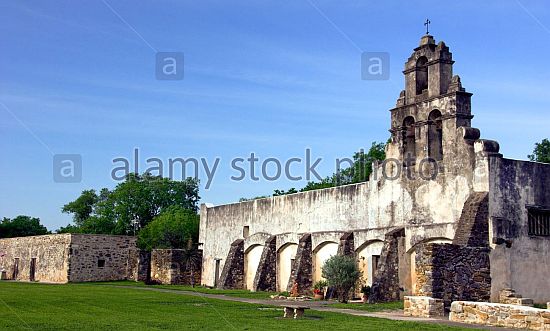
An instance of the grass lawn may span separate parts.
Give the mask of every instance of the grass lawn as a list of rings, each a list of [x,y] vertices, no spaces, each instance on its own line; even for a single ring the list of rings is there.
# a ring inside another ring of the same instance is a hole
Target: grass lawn
[[[338,303],[328,305],[334,308],[339,308],[359,310],[364,311],[371,312],[375,312],[391,310],[403,310],[403,302],[399,301],[398,302],[380,303],[373,304],[351,303]]]
[[[80,284],[52,285],[24,283],[0,282],[0,329],[71,330],[164,330],[169,329],[222,330],[323,330],[327,329],[343,330],[467,330],[439,325],[405,322],[353,316],[343,314],[309,311],[305,314],[311,318],[298,320],[280,318],[283,311],[269,307],[188,296],[172,293],[165,293],[126,288],[115,288],[93,284]]]
[[[227,290],[213,289],[201,286],[192,287],[188,285],[146,285],[142,282],[128,281],[118,281],[114,282],[97,282],[92,284],[99,285],[131,286],[138,286],[143,287],[143,286],[155,288],[162,288],[174,290],[190,291],[195,292],[210,294],[218,294],[235,297],[249,298],[260,299],[269,299],[271,295],[278,294],[278,292],[252,292],[248,290]]]

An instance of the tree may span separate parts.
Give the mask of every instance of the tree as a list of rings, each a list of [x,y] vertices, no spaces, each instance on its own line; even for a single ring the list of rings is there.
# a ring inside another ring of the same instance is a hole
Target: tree
[[[177,206],[197,212],[199,196],[198,179],[188,178],[182,181],[176,181],[147,173],[140,175],[132,173],[128,175],[125,181],[119,184],[111,191],[105,188],[98,194],[93,190],[85,190],[76,200],[65,205],[62,210],[67,213],[73,213],[74,226],[62,228],[57,232],[65,231],[84,233],[113,234],[134,234],[151,222],[154,218],[171,206]]]
[[[291,194],[295,193],[299,193],[298,192],[295,188],[290,188],[290,189],[286,191],[282,190],[274,190],[273,196],[278,196]]]
[[[12,219],[4,218],[0,224],[0,238],[5,238],[18,237],[40,235],[48,234],[50,233],[45,226],[40,224],[40,219],[33,217],[20,215]]]
[[[355,286],[362,275],[361,271],[359,271],[357,263],[353,257],[341,255],[336,255],[329,258],[322,267],[322,277],[325,278],[330,286],[335,288],[340,302],[346,303],[349,297],[350,292]]]
[[[550,142],[548,139],[544,139],[539,143],[535,143],[535,147],[533,151],[533,154],[529,155],[528,156],[529,160],[532,161],[540,162],[545,163],[550,163]]]
[[[94,205],[98,202],[99,198],[94,190],[84,190],[81,194],[76,200],[71,202],[67,204],[62,207],[62,212],[65,213],[73,214],[73,219],[74,223],[78,226],[82,225],[92,214],[93,212]]]
[[[169,248],[178,249],[186,249],[188,242],[195,243],[198,241],[199,224],[199,216],[194,210],[185,209],[180,206],[172,206],[157,217],[140,231],[138,238],[138,247],[149,250],[160,248],[169,249]]]

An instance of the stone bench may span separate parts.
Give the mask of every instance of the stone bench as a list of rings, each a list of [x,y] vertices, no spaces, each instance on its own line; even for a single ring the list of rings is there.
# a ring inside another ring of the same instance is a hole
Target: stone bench
[[[305,309],[309,309],[311,308],[305,306],[289,305],[285,305],[284,308],[284,318],[291,318],[298,319],[303,317]]]

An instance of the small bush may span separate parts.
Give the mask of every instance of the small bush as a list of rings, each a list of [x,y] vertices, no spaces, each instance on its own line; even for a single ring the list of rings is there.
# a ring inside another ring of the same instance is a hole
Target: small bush
[[[322,277],[326,279],[329,285],[335,288],[337,292],[339,301],[343,303],[346,303],[349,297],[350,292],[355,286],[362,275],[361,271],[358,270],[357,264],[354,258],[347,256],[337,255],[329,258],[322,267]]]

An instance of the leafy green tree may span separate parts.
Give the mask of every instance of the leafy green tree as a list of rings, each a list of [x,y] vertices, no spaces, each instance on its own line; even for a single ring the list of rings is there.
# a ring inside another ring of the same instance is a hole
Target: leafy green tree
[[[198,242],[199,222],[199,216],[195,211],[184,208],[180,206],[172,206],[155,218],[139,232],[138,241],[138,246],[143,249],[151,250],[152,249],[163,248],[186,249],[189,239],[193,243]]]
[[[325,278],[330,286],[335,288],[337,292],[339,302],[346,303],[349,297],[351,291],[355,286],[363,274],[359,271],[357,263],[353,257],[341,255],[336,255],[329,258],[322,267],[322,277]]]
[[[529,160],[539,162],[546,163],[550,163],[550,142],[548,139],[544,139],[539,143],[535,143],[535,147],[533,151],[533,154],[529,155],[528,156]]]
[[[62,207],[62,212],[65,213],[73,214],[73,219],[74,223],[78,226],[82,225],[93,213],[95,204],[99,201],[99,198],[95,191],[96,190],[84,190],[79,197],[75,200],[67,204]]]
[[[274,190],[273,196],[278,196],[290,194],[297,193],[299,192],[294,188],[290,188],[290,189],[286,191],[282,190]]]
[[[0,238],[5,238],[18,237],[40,235],[48,234],[50,233],[45,226],[40,224],[40,219],[33,217],[20,215],[12,219],[4,218],[0,224]]]
[[[197,212],[198,208],[199,193],[198,180],[192,178],[188,178],[182,181],[177,181],[146,173],[142,175],[129,174],[124,182],[120,183],[111,191],[103,188],[98,195],[94,190],[83,191],[80,197],[64,206],[62,211],[73,214],[74,225],[59,229],[58,233],[63,231],[70,232],[108,234],[134,234],[171,206],[177,206]]]

